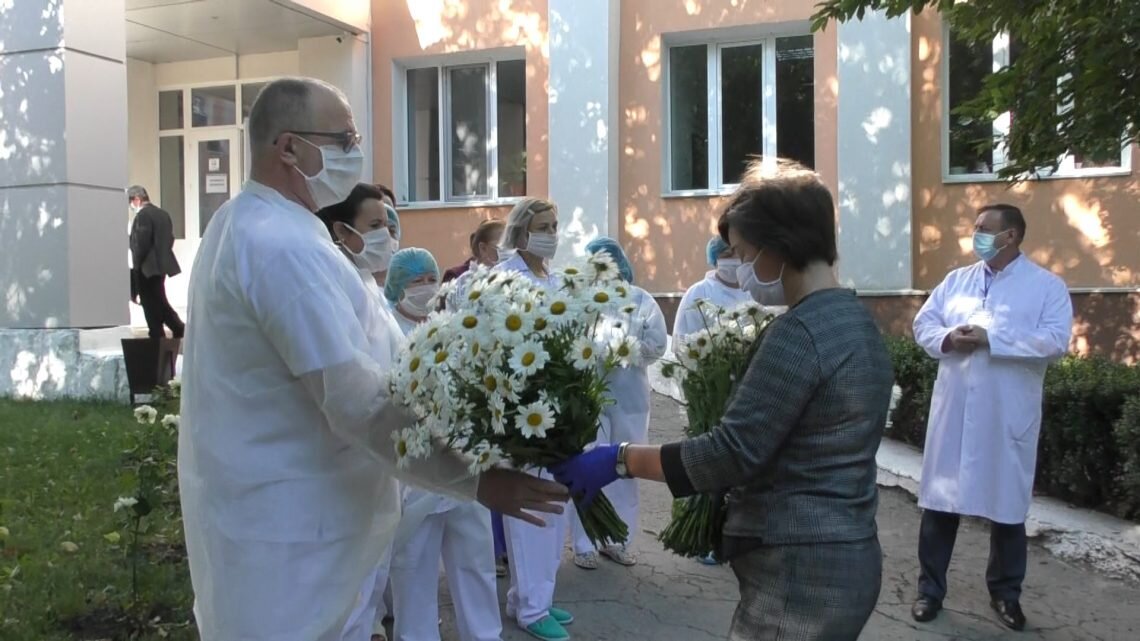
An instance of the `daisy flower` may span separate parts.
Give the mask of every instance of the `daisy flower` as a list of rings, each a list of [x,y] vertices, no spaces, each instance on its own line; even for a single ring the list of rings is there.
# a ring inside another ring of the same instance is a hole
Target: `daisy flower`
[[[613,280],[621,276],[616,263],[610,255],[604,252],[599,252],[589,256],[585,263],[585,272],[590,281],[595,282],[605,282]]]
[[[476,444],[471,451],[473,459],[469,466],[468,471],[473,475],[487,471],[491,469],[496,465],[503,460],[504,456],[502,451],[499,447],[484,440]]]
[[[502,435],[506,433],[506,407],[504,399],[501,396],[493,395],[488,398],[488,406],[490,413],[492,431],[496,434]]]
[[[526,341],[512,349],[512,354],[509,362],[512,370],[517,374],[532,376],[546,365],[550,357],[541,343],[534,341]]]
[[[144,405],[134,409],[134,416],[139,424],[153,424],[157,418],[157,410],[149,405]]]
[[[167,414],[162,418],[161,424],[165,427],[173,429],[177,429],[180,425],[180,415],[174,414]]]
[[[527,315],[520,307],[512,305],[496,314],[493,320],[495,336],[502,342],[508,345],[517,345],[525,339],[527,331],[531,324]]]
[[[571,352],[570,357],[575,368],[582,371],[590,370],[596,366],[598,355],[598,350],[596,345],[591,338],[583,336],[575,340],[571,347]]]
[[[515,419],[516,427],[525,438],[545,438],[548,430],[554,428],[554,411],[540,400],[520,408],[519,412]]]
[[[631,336],[625,336],[612,341],[610,347],[611,353],[620,367],[625,368],[639,366],[641,361],[640,354],[640,345],[638,340]]]

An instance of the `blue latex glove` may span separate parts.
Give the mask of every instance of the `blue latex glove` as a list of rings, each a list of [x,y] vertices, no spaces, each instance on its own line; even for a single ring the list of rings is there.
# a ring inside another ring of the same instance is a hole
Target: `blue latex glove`
[[[618,479],[616,467],[619,445],[599,445],[568,460],[549,468],[557,481],[567,487],[571,495],[583,509],[587,508],[603,488]]]

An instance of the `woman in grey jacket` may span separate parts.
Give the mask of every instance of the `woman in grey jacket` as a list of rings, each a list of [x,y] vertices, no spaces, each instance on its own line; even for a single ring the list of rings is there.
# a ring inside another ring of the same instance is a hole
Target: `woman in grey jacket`
[[[789,305],[789,311],[771,323],[718,426],[703,436],[661,446],[621,444],[593,449],[560,466],[554,475],[575,494],[592,498],[599,489],[619,476],[664,481],[675,496],[729,491],[722,553],[739,580],[741,598],[731,624],[731,640],[855,641],[872,612],[880,590],[882,557],[875,524],[877,499],[875,455],[886,419],[893,378],[892,366],[877,326],[852,291],[840,288],[834,273],[837,256],[833,198],[816,174],[795,164],[781,163],[775,167],[753,164],[720,218],[719,231],[742,261],[738,281],[760,304]]]

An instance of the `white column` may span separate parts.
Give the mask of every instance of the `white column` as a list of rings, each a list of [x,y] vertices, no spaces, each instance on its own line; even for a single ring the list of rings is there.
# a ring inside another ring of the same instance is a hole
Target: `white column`
[[[348,97],[357,129],[361,136],[364,150],[365,164],[362,180],[369,183],[372,179],[373,150],[371,95],[372,82],[370,45],[367,34],[355,35],[346,35],[299,39],[298,44],[299,74],[303,76],[318,78],[341,89]]]
[[[852,21],[838,26],[838,142],[840,279],[845,285],[868,291],[908,290],[912,286],[911,102],[910,25],[909,15],[888,20],[882,12],[867,14],[863,21]]]
[[[0,327],[21,328],[115,326],[128,322],[127,218],[127,105],[124,0],[10,0],[0,4]]]
[[[618,230],[617,162],[618,158],[618,69],[619,0],[549,0],[549,195],[560,207],[561,243],[557,259],[583,254],[586,243],[601,235],[616,237]]]

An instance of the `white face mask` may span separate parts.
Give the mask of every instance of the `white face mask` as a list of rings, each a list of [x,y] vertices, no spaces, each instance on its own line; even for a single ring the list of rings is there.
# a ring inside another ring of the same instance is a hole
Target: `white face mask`
[[[525,251],[541,258],[548,259],[553,259],[557,251],[559,242],[557,235],[531,232],[528,236],[527,246]]]
[[[412,286],[406,288],[400,302],[401,307],[411,315],[418,317],[425,317],[429,315],[431,310],[430,304],[437,294],[440,286],[436,283],[425,283]]]
[[[345,227],[362,238],[364,246],[359,254],[353,253],[346,245],[344,248],[358,267],[362,269],[373,273],[386,271],[398,244],[394,241],[386,228],[375,229],[363,234],[346,224]]]
[[[737,269],[742,265],[740,259],[730,258],[725,258],[717,260],[717,276],[727,284],[735,286],[739,284]]]
[[[129,208],[132,214],[136,214],[140,212],[142,208],[142,206],[137,204],[131,203],[130,205],[129,203]]]
[[[318,149],[321,153],[323,168],[314,176],[306,176],[297,166],[293,167],[304,177],[314,203],[318,209],[337,204],[345,200],[359,182],[363,170],[364,160],[362,151],[358,145],[348,152],[335,145],[319,146],[298,136],[299,139]]]
[[[760,281],[755,272],[755,260],[740,265],[737,270],[737,279],[741,288],[748,292],[754,301],[762,305],[771,306],[781,306],[787,304],[782,284],[783,266],[781,268],[779,277],[772,281]]]

